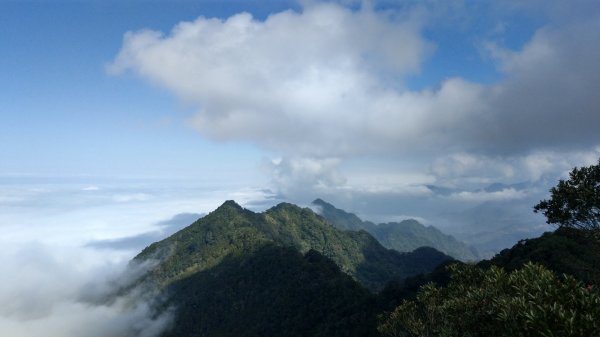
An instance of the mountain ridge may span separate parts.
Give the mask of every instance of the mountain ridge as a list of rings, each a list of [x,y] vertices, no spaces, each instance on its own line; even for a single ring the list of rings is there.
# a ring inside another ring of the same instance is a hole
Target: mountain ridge
[[[444,233],[433,226],[426,226],[413,219],[404,220],[400,222],[393,222],[376,224],[369,221],[364,221],[354,214],[337,208],[331,204],[319,198],[313,201],[312,205],[317,206],[323,217],[336,227],[345,230],[364,230],[368,232],[372,235],[384,246],[401,252],[406,251],[412,251],[417,248],[424,246],[429,246],[462,261],[473,261],[479,258],[478,253],[452,236]]]
[[[432,283],[445,287],[451,279],[449,264],[460,263],[449,258],[438,261],[441,253],[431,247],[421,247],[410,253],[400,253],[385,248],[371,235],[365,231],[340,230],[310,209],[283,202],[261,213],[252,212],[231,201],[227,201],[217,209],[170,237],[148,247],[136,257],[137,262],[158,257],[159,263],[147,279],[157,286],[164,302],[156,307],[158,313],[172,309],[174,314],[173,328],[164,332],[160,337],[227,336],[291,336],[380,336],[380,318],[407,300],[414,299],[421,286]],[[539,262],[558,272],[574,273],[587,284],[598,282],[598,244],[574,232],[558,231],[538,238],[525,241],[487,261],[480,262],[477,266],[485,269],[492,265],[498,265],[508,269],[519,268],[528,261]],[[423,261],[437,266],[420,273],[414,268]],[[401,268],[401,273],[390,272],[387,268]],[[594,254],[582,252],[592,249]]]
[[[288,203],[280,203],[261,213],[248,210],[229,199],[213,211],[165,239],[151,244],[134,258],[135,262],[155,261],[137,284],[151,290],[158,300],[154,308],[158,315],[172,309],[174,322],[171,329],[164,332],[160,337],[211,336],[288,336],[292,337],[315,336],[378,336],[376,328],[379,309],[378,292],[393,279],[399,281],[408,277],[431,271],[438,265],[452,258],[432,248],[422,247],[412,252],[401,253],[384,247],[371,235],[365,231],[344,231],[336,228],[312,210]]]
[[[149,278],[161,286],[165,286],[175,281],[219,264],[225,257],[251,253],[270,243],[286,247],[293,247],[302,253],[314,250],[333,260],[342,270],[371,290],[378,291],[391,279],[401,279],[431,270],[438,264],[451,258],[433,249],[422,249],[411,252],[400,253],[383,247],[374,237],[365,231],[352,232],[339,230],[308,208],[304,208],[288,203],[281,203],[261,213],[255,213],[242,207],[230,199],[209,214],[164,240],[154,243],[146,248],[133,259],[138,260],[157,258],[162,260],[160,264],[150,272]]]

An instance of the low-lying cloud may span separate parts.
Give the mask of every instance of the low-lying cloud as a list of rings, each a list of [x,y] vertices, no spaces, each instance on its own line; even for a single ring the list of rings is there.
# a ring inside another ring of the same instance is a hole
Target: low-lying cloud
[[[131,286],[134,282],[148,267],[147,265],[127,265],[77,266],[81,261],[81,252],[62,251],[40,243],[33,243],[8,251],[4,248],[0,260],[2,264],[2,274],[6,276],[0,286],[0,323],[3,335],[19,337],[47,336],[52,337],[115,337],[121,336],[144,337],[156,337],[169,326],[172,318],[172,312],[157,313],[153,306],[154,297],[146,295],[143,289],[134,287],[127,295],[115,295],[122,286]]]
[[[92,177],[64,183],[43,184],[18,177],[1,177],[0,194],[11,197],[0,201],[0,273],[3,277],[0,286],[0,335],[15,337],[154,337],[170,325],[174,311],[159,313],[154,310],[154,302],[161,299],[144,287],[133,287],[129,291],[116,294],[117,290],[132,286],[133,282],[152,265],[137,265],[128,263],[145,245],[163,238],[198,219],[202,212],[212,211],[226,199],[237,199],[243,206],[250,200],[261,207],[267,191],[251,189],[214,189],[213,185],[205,186],[193,181],[177,184],[165,184],[165,180],[103,182]],[[114,195],[135,195],[141,193],[154,197],[122,202],[115,200]]]
[[[130,236],[112,239],[95,240],[87,243],[85,246],[100,249],[127,250],[140,251],[152,243],[159,241],[173,234],[179,230],[191,224],[203,216],[202,214],[192,213],[181,213],[172,217],[171,219],[162,221],[157,224],[158,228],[159,229]]]

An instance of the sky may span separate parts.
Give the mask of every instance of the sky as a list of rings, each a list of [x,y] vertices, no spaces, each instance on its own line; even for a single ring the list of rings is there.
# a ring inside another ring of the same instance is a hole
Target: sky
[[[86,288],[105,288],[127,269],[127,263],[144,245],[164,237],[232,198],[252,210],[263,210],[283,200],[305,205],[319,197],[371,221],[384,222],[413,218],[453,234],[486,255],[551,229],[531,208],[573,167],[596,164],[600,155],[600,98],[595,89],[600,80],[600,3],[591,0],[521,1],[407,1],[143,0],[34,0],[28,1],[0,0],[0,230],[0,264],[13,278],[0,282],[0,303],[14,303],[0,310],[0,331],[10,331],[12,336],[94,336],[85,326],[110,326],[114,335],[154,336],[169,320],[149,317],[145,301],[132,308],[121,303],[93,305],[79,295]],[[129,330],[133,321],[145,322],[149,329]]]

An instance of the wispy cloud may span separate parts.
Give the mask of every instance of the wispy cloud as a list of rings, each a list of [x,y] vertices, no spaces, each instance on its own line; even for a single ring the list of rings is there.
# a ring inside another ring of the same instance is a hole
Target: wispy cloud
[[[463,201],[474,202],[500,201],[505,200],[524,199],[528,194],[524,191],[520,191],[513,188],[508,188],[497,191],[490,192],[482,191],[477,191],[473,192],[469,191],[464,191],[451,194],[448,196],[449,198]]]
[[[202,214],[190,213],[180,213],[168,220],[160,221],[157,225],[159,229],[129,236],[111,239],[95,240],[88,242],[85,246],[98,249],[127,250],[138,252],[152,243],[159,241],[165,238],[179,230],[191,224],[203,216]]]

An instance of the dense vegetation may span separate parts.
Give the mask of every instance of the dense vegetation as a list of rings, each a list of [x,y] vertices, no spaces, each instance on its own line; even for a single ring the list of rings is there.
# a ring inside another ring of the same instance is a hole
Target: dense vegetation
[[[168,238],[147,247],[135,258],[136,262],[154,260],[158,262],[139,282],[159,291],[164,301],[157,307],[157,311],[174,310],[175,320],[172,328],[164,336],[377,336],[376,318],[383,310],[376,292],[391,280],[401,280],[409,276],[431,271],[439,264],[452,258],[432,248],[424,247],[411,252],[401,253],[384,248],[366,231],[341,231],[308,208],[282,203],[262,213],[255,213],[243,208],[232,201],[227,201],[219,208]]]
[[[555,224],[561,227],[579,229],[597,232],[600,231],[600,159],[598,164],[580,168],[574,168],[570,173],[568,180],[560,180],[558,184],[550,190],[551,196],[550,200],[543,200],[534,207],[535,212],[542,212],[547,218],[547,224]]]
[[[600,292],[592,287],[586,287],[571,276],[558,277],[554,273],[539,265],[527,263],[520,269],[509,273],[495,266],[488,269],[482,269],[475,266],[454,264],[451,268],[452,279],[447,286],[440,288],[430,283],[421,288],[415,300],[404,301],[380,324],[379,329],[383,336],[397,337],[404,336],[472,337],[553,336],[578,336],[583,337],[600,336]]]
[[[430,274],[412,277],[401,282],[390,283],[379,295],[387,300],[386,306],[379,306],[388,312],[383,318],[379,328],[384,336],[594,336],[600,336],[600,320],[598,286],[600,279],[600,241],[581,230],[560,228],[556,231],[547,233],[538,238],[521,241],[511,248],[504,250],[492,259],[483,261],[474,266],[452,263],[440,266]],[[505,312],[510,312],[512,322],[503,316]],[[548,291],[551,295],[545,293],[540,290]]]
[[[492,259],[471,265],[456,261],[432,248],[422,247],[410,253],[401,253],[383,248],[365,229],[382,226],[365,222],[322,201],[321,206],[331,206],[322,212],[329,222],[309,209],[283,203],[263,213],[253,213],[229,200],[212,213],[170,237],[148,247],[136,257],[137,262],[158,259],[156,265],[140,281],[159,291],[164,299],[156,308],[157,312],[175,310],[174,326],[162,336],[373,336],[416,337],[541,336],[600,336],[600,239],[594,228],[577,229],[565,225],[536,239],[523,240],[510,249],[506,249]]]
[[[473,261],[478,259],[477,253],[465,244],[459,241],[452,236],[443,233],[433,226],[425,226],[415,220],[406,220],[399,222],[382,223],[377,225],[369,221],[363,221],[356,215],[337,208],[321,199],[316,199],[312,204],[318,207],[319,213],[332,224],[339,229],[356,231],[365,230],[375,237],[383,246],[402,252],[409,252],[421,247],[431,247],[462,261]]]
[[[249,253],[227,255],[219,264],[173,282],[168,287],[169,301],[164,306],[176,305],[174,328],[164,336],[452,336],[599,336],[600,303],[596,280],[599,272],[599,242],[576,231],[558,231],[535,239],[524,241],[504,251],[492,260],[469,265],[450,260],[430,273],[390,282],[379,294],[373,294],[340,270],[335,262],[312,249],[303,254],[296,249],[270,243]],[[590,275],[582,271],[594,271]]]
[[[430,271],[449,257],[431,248],[423,248],[407,253],[400,253],[384,248],[370,235],[364,231],[356,232],[338,230],[308,208],[301,208],[292,204],[282,203],[262,213],[255,213],[244,209],[232,201],[227,201],[216,210],[168,238],[144,249],[135,260],[160,259],[161,263],[147,275],[146,280],[157,283],[159,287],[164,287],[176,281],[216,266],[226,258],[251,254],[268,244],[292,247],[303,253],[314,250],[334,261],[342,271],[350,275],[366,287],[374,291],[381,289],[387,282]]]
[[[486,268],[492,265],[499,266],[509,271],[519,269],[530,261],[543,266],[559,275],[568,274],[586,284],[600,284],[600,241],[579,230],[560,228],[554,232],[548,232],[538,238],[523,240],[510,249],[504,250],[490,260],[480,262],[479,266]]]
[[[394,310],[382,316],[379,330],[383,336],[446,337],[457,336],[546,336],[600,336],[600,291],[597,284],[600,279],[600,230],[598,226],[600,201],[600,165],[573,170],[568,181],[561,180],[557,186],[551,190],[552,199],[539,202],[534,211],[544,211],[549,224],[556,224],[560,227],[553,233],[547,233],[536,239],[523,240],[512,248],[503,251],[491,260],[480,262],[477,266],[457,264],[438,269],[429,276],[413,278],[395,286],[388,286],[382,293],[396,294],[405,298]]]
[[[299,336],[372,336],[376,335],[375,306],[375,296],[347,275],[341,272],[335,263],[313,250],[307,252],[304,256],[295,249],[268,245],[249,255],[225,258],[217,267],[193,275],[172,284],[169,291],[173,294],[171,302],[176,304],[178,308],[173,327],[165,336]]]

